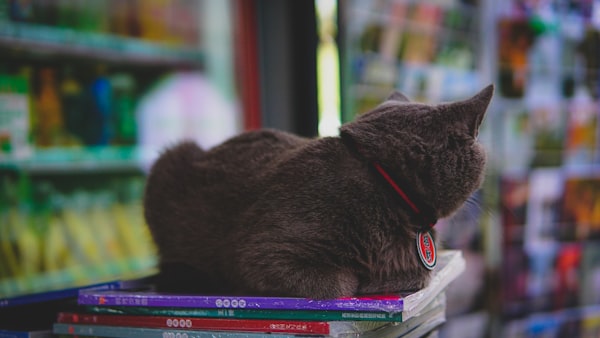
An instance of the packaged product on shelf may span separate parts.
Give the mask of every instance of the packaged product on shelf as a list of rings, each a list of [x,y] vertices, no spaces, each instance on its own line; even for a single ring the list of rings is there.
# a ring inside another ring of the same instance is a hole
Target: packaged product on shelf
[[[585,84],[593,98],[596,99],[600,98],[600,62],[598,56],[598,52],[600,44],[600,30],[597,28],[589,27],[586,31],[585,35],[579,46],[579,51],[582,55],[585,61]]]
[[[103,256],[104,251],[103,244],[99,239],[94,225],[91,221],[91,210],[93,206],[91,193],[86,191],[78,191],[70,196],[68,201],[62,211],[62,215],[66,226],[67,235],[69,239],[69,246],[71,247],[78,264],[82,266],[89,266],[100,267],[102,275],[108,272],[103,269],[105,258]]]
[[[112,137],[111,122],[112,109],[111,105],[112,99],[112,93],[111,84],[107,74],[106,66],[100,64],[96,66],[96,77],[88,87],[86,96],[89,100],[86,100],[84,114],[87,114],[84,120],[88,122],[82,127],[84,128],[83,139],[86,145],[97,146],[103,146],[108,145]]]
[[[114,118],[115,142],[118,144],[133,145],[136,139],[136,123],[135,118],[136,94],[135,78],[129,72],[110,75],[110,81],[112,89],[112,102]]]
[[[85,101],[83,87],[79,80],[75,76],[73,68],[66,66],[63,70],[61,83],[60,84],[60,93],[65,127],[66,131],[73,140],[73,142],[80,143],[83,136],[82,129],[85,119],[84,105]]]
[[[565,145],[564,163],[568,166],[587,165],[594,163],[598,159],[595,159],[595,149],[598,144],[596,135],[598,126],[596,106],[584,85],[579,85],[575,91],[574,97],[570,103],[569,107]]]
[[[579,306],[580,282],[579,278],[581,274],[581,269],[582,243],[562,243],[555,260],[555,271],[553,275],[555,287],[553,294],[553,309],[558,309],[571,308]]]
[[[108,31],[109,20],[108,16],[109,12],[108,1],[104,0],[79,0],[78,26],[77,28],[83,31],[98,33],[103,33]]]
[[[47,228],[43,246],[44,250],[43,256],[44,262],[43,267],[41,271],[51,274],[56,274],[61,271],[74,264],[72,253],[72,249],[68,244],[66,229],[62,218],[60,212],[64,206],[65,200],[63,196],[55,192],[54,194],[49,197],[52,211],[49,216]]]
[[[544,96],[542,91],[535,94],[538,98],[534,99],[533,90],[526,95],[532,102],[537,101],[532,106],[530,112],[531,131],[534,141],[534,155],[530,165],[533,167],[544,167],[561,166],[563,161],[564,141],[566,130],[565,122],[566,118],[566,112],[560,104],[551,96]]]
[[[597,240],[584,242],[584,244],[581,262],[582,267],[581,268],[582,275],[580,281],[581,285],[580,300],[579,299],[581,305],[595,305],[600,304],[600,243],[598,239]]]
[[[9,11],[11,20],[19,22],[29,22],[34,21],[33,1],[27,0],[14,0],[8,1]]]
[[[43,291],[115,278],[129,274],[144,273],[153,269],[156,263],[156,255],[150,235],[144,221],[141,200],[144,187],[144,177],[116,178],[108,182],[108,189],[97,189],[93,183],[89,188],[72,190],[49,180],[21,175],[18,179],[1,181],[7,194],[0,205],[0,297]]]
[[[529,23],[524,20],[518,19],[507,18],[499,21],[499,45],[498,52],[499,68],[498,79],[500,92],[504,96],[513,98],[522,97],[528,82],[528,53],[535,40],[535,35]]]
[[[57,26],[65,28],[76,28],[78,23],[77,24],[78,16],[78,9],[79,7],[78,0],[57,0]]]
[[[567,178],[564,183],[564,198],[559,210],[560,219],[559,226],[559,231],[555,234],[560,240],[567,241],[571,241],[575,240],[584,241],[592,239],[600,239],[600,179],[597,172],[582,176],[572,176]]]
[[[0,251],[1,261],[4,266],[2,277],[10,282],[6,283],[0,278],[0,296],[9,292],[22,292],[32,287],[32,277],[37,274],[42,263],[42,240],[39,225],[35,220],[34,202],[32,198],[32,183],[26,175],[20,175],[15,182],[3,182],[8,193],[7,206],[2,215],[2,226],[0,226]]]
[[[7,21],[10,19],[9,10],[9,5],[7,1],[1,1],[0,4],[0,21]]]
[[[196,0],[176,0],[171,2],[170,15],[168,19],[168,25],[171,37],[177,44],[182,44],[189,45],[194,47],[198,45],[200,32],[198,16],[200,16],[200,1]]]
[[[147,40],[157,42],[167,42],[169,39],[169,32],[167,19],[170,14],[170,1],[166,0],[143,0],[138,3],[138,7],[141,27],[141,38]]]
[[[414,9],[414,13],[411,19],[413,23],[410,30],[406,35],[406,40],[402,58],[404,62],[422,64],[432,62],[435,53],[438,41],[438,35],[441,29],[440,25],[442,17],[442,12],[439,6],[432,4],[418,3]]]
[[[35,21],[35,23],[44,25],[53,26],[57,24],[58,16],[58,8],[56,0],[37,0],[32,2],[33,10]]]
[[[109,5],[109,31],[117,35],[132,37],[139,37],[141,34],[141,29],[138,0],[112,0]]]
[[[43,147],[47,147],[61,144],[64,134],[64,123],[62,113],[62,106],[58,90],[58,86],[56,69],[48,67],[44,67],[38,73],[39,87],[39,91],[36,97],[35,112],[35,119],[36,123],[34,127],[34,137],[36,145]]]
[[[530,278],[530,270],[528,258],[522,246],[516,245],[511,245],[503,249],[503,258],[501,268],[501,277],[500,294],[502,298],[501,309],[502,315],[509,318],[521,316],[527,313],[529,308],[527,303],[528,293],[528,287],[527,282]]]
[[[19,75],[15,76],[4,75],[0,74],[0,158],[9,156],[15,158],[19,158],[27,156],[31,150],[28,142],[30,122],[30,114],[29,95],[30,91],[29,80],[26,76]]]

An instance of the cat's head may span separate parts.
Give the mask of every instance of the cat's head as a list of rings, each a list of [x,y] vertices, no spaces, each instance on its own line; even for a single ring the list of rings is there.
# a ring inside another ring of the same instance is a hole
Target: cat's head
[[[374,109],[362,115],[354,121],[343,125],[340,130],[343,138],[350,138],[366,160],[379,163],[392,176],[409,185],[414,194],[419,195],[414,197],[426,203],[434,210],[435,218],[447,217],[459,208],[473,192],[480,187],[484,176],[486,157],[484,149],[477,141],[478,131],[493,94],[493,86],[490,85],[471,98],[463,101],[433,105],[411,102],[403,95],[396,92]]]

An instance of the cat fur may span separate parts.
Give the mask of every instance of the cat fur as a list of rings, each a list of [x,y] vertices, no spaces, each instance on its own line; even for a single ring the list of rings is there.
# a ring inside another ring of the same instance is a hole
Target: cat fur
[[[422,226],[392,188],[373,168],[373,162],[380,163],[390,175],[408,183],[415,199],[424,201],[432,208],[432,220],[450,216],[481,186],[485,169],[485,151],[475,138],[493,94],[493,86],[488,86],[473,97],[462,101],[433,105],[411,102],[400,93],[394,93],[377,107],[341,127],[339,137],[305,138],[281,131],[265,129],[241,133],[208,151],[187,140],[166,149],[154,164],[148,176],[144,200],[145,217],[159,251],[160,289],[165,291],[210,294],[289,296],[321,299],[423,288],[432,273],[420,261],[416,248],[416,236]]]

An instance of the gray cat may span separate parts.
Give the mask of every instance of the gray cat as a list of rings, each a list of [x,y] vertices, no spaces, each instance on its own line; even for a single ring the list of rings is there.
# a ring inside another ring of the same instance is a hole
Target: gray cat
[[[428,282],[431,267],[421,260],[416,246],[418,234],[433,234],[436,220],[453,214],[482,184],[485,167],[485,151],[475,138],[493,93],[493,86],[488,86],[472,98],[459,102],[430,105],[410,102],[401,93],[395,93],[374,109],[340,128],[341,136],[309,139],[274,130],[260,130],[243,133],[207,151],[190,142],[182,142],[166,150],[153,165],[148,178],[144,201],[145,217],[159,250],[160,270],[159,289],[166,291],[211,294],[285,296],[306,297],[318,299],[419,289]]]

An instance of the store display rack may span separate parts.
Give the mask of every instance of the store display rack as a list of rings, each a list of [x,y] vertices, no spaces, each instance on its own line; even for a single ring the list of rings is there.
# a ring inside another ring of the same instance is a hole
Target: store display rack
[[[183,46],[169,46],[153,42],[143,41],[138,39],[107,34],[81,31],[74,29],[24,23],[16,23],[8,21],[0,21],[0,44],[6,47],[22,49],[37,53],[65,55],[123,63],[138,63],[154,65],[199,65],[202,61],[202,53],[199,48]]]

